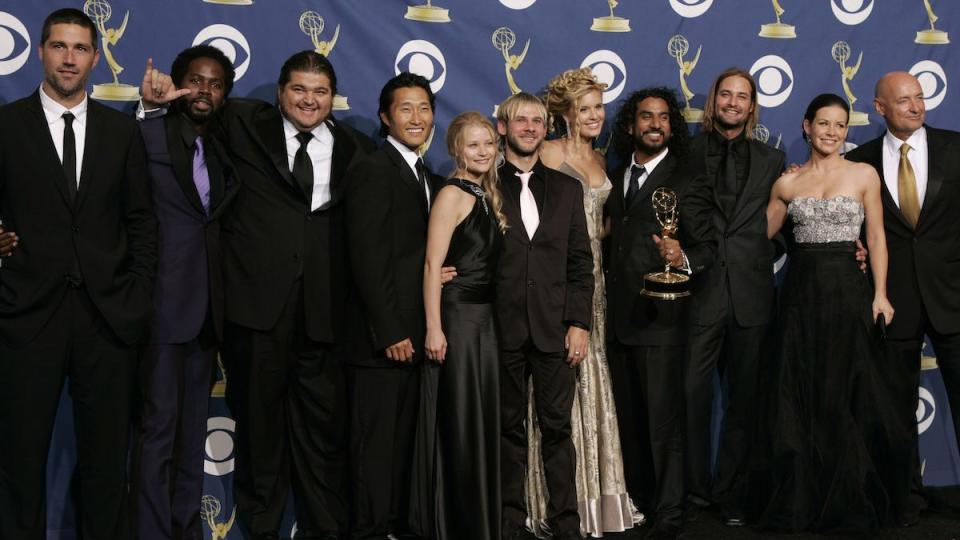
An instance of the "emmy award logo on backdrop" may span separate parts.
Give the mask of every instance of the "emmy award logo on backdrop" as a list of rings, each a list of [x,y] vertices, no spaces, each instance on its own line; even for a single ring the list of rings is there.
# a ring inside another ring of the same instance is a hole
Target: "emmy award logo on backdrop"
[[[113,83],[95,84],[91,96],[96,99],[115,101],[136,101],[140,98],[139,89],[135,86],[120,83],[118,76],[124,69],[113,56],[110,47],[116,44],[123,37],[128,21],[129,13],[127,11],[119,28],[106,28],[105,23],[112,17],[112,6],[105,0],[86,0],[83,6],[83,12],[96,24],[101,36],[101,49],[113,76]]]
[[[502,53],[505,63],[505,72],[509,87],[512,93],[517,94],[522,91],[516,83],[513,76],[513,71],[517,69],[524,61],[530,45],[530,40],[528,39],[520,56],[509,54],[510,49],[515,45],[516,41],[515,33],[509,27],[499,27],[493,33],[491,38],[493,46]]]
[[[863,55],[861,50],[856,65],[851,67],[845,64],[851,55],[851,50],[849,44],[844,41],[838,41],[832,47],[831,51],[833,59],[840,65],[842,77],[842,86],[851,108],[848,125],[853,126],[860,126],[869,125],[868,113],[854,110],[854,105],[857,101],[857,97],[852,92],[848,83],[855,77],[861,66]]]
[[[776,22],[761,25],[759,36],[768,38],[785,39],[796,38],[795,26],[781,22],[781,17],[785,11],[778,0],[772,0],[773,5],[776,16]]]
[[[686,275],[672,272],[670,264],[666,263],[663,271],[645,274],[643,280],[643,287],[641,294],[648,297],[666,300],[673,300],[691,295],[688,286],[690,278]],[[659,187],[654,192],[652,196],[652,204],[655,211],[656,217],[662,228],[662,238],[675,238],[679,223],[678,198],[675,192],[669,188]]]
[[[629,24],[629,19],[619,17],[614,15],[614,10],[618,5],[618,0],[607,0],[610,14],[606,16],[594,18],[590,30],[601,32],[628,32],[631,30]]]
[[[251,5],[254,3],[254,0],[203,0],[204,2],[213,4],[242,6]]]
[[[226,523],[219,523],[214,520],[221,514],[221,503],[217,498],[211,495],[203,495],[201,499],[200,518],[204,519],[211,531],[211,540],[224,540],[233,526],[236,516],[236,507],[234,507],[230,518]]]
[[[930,25],[930,29],[921,30],[916,33],[915,43],[920,44],[949,44],[948,33],[942,30],[938,30],[933,26],[938,19],[938,17],[933,11],[931,4],[929,0],[924,0],[925,7]]]
[[[327,58],[334,47],[338,39],[340,32],[340,25],[338,24],[330,41],[324,41],[319,39],[320,34],[323,32],[325,24],[324,20],[319,14],[311,10],[302,13],[299,19],[299,26],[302,32],[310,37],[317,53]],[[333,101],[333,110],[349,110],[348,98],[341,95],[335,95]]]
[[[758,124],[754,127],[753,132],[754,138],[760,142],[765,144],[769,144],[770,134],[769,130],[764,124]],[[776,150],[780,148],[782,140],[782,134],[778,134],[776,142],[773,146]]]
[[[423,22],[446,23],[451,22],[448,9],[443,8],[432,5],[432,0],[427,0],[427,3],[423,5],[409,6],[404,17],[405,19]]]
[[[685,101],[685,106],[683,112],[683,116],[688,123],[699,123],[702,121],[703,111],[699,109],[691,107],[690,101],[696,94],[690,90],[685,78],[690,75],[695,68],[699,60],[702,49],[699,45],[695,58],[691,61],[684,61],[684,57],[689,50],[689,44],[685,37],[681,35],[675,35],[669,39],[667,49],[669,54],[676,59],[679,69],[679,75],[681,88]]]

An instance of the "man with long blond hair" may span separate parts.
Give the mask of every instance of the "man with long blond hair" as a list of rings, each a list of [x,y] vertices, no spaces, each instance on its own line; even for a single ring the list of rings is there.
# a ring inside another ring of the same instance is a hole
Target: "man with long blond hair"
[[[784,153],[755,140],[752,133],[759,116],[756,84],[749,72],[732,67],[719,75],[708,93],[702,132],[692,141],[688,163],[699,187],[681,202],[681,215],[705,217],[712,224],[717,248],[712,261],[690,260],[690,266],[709,266],[693,283],[690,317],[689,352],[685,381],[687,430],[686,437],[686,488],[688,505],[700,507],[716,502],[721,508],[725,524],[738,527],[744,524],[735,488],[743,474],[751,436],[756,403],[761,345],[772,316],[774,304],[773,262],[775,250],[767,235],[765,210],[771,187],[784,168]],[[715,473],[711,478],[711,423],[715,372],[719,372],[724,390],[723,414]],[[670,240],[662,243],[661,249],[677,249]]]

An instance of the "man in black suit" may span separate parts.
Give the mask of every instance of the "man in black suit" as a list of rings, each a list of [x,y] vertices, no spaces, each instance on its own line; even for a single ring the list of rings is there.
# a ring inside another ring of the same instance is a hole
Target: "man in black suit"
[[[351,413],[351,483],[353,491],[352,538],[361,539],[410,534],[409,511],[414,439],[419,401],[419,366],[423,361],[425,322],[422,288],[428,213],[435,186],[419,152],[433,128],[434,96],[426,78],[405,72],[387,81],[378,99],[382,134],[387,139],[380,149],[367,155],[351,169],[345,199],[348,246],[354,289],[347,313],[349,336],[348,373]]]
[[[960,442],[960,277],[960,222],[955,217],[960,204],[960,133],[925,126],[925,104],[921,85],[915,77],[905,72],[887,73],[876,85],[875,110],[886,120],[886,133],[848,153],[848,159],[873,165],[882,179],[882,195],[889,262],[887,289],[896,313],[887,330],[887,345],[890,356],[884,370],[891,399],[895,399],[902,414],[889,422],[912,461],[910,468],[889,473],[901,476],[893,481],[904,488],[894,496],[892,501],[902,525],[915,524],[925,504],[920,494],[922,484],[917,447],[916,412],[921,352],[924,334],[930,337],[947,392],[957,438]]]
[[[571,437],[571,412],[576,382],[576,368],[587,350],[594,287],[593,266],[580,181],[544,166],[537,155],[546,133],[546,108],[537,97],[522,92],[506,99],[498,108],[497,129],[504,142],[505,161],[499,169],[504,201],[503,210],[509,224],[498,268],[496,301],[501,354],[501,465],[503,538],[519,537],[527,514],[524,495],[527,436],[524,424],[527,410],[527,379],[532,373],[535,406],[542,436],[542,455],[549,498],[546,517],[555,538],[565,540],[581,538],[575,479],[575,451]]]
[[[256,100],[229,99],[213,128],[228,149],[241,185],[230,210],[222,219],[221,233],[226,318],[223,353],[228,373],[227,401],[237,421],[234,488],[239,518],[251,538],[276,539],[289,489],[293,490],[299,538],[337,538],[347,527],[346,447],[348,414],[343,366],[343,319],[348,281],[342,204],[348,165],[372,145],[368,139],[330,116],[338,79],[327,58],[311,50],[293,54],[282,66],[277,85],[278,107]],[[155,94],[171,96],[169,76],[154,77]]]
[[[692,216],[679,216],[682,248],[658,249],[663,227],[650,201],[654,192],[662,187],[673,191],[682,201],[690,182],[679,166],[686,154],[690,135],[673,92],[665,88],[649,88],[632,93],[620,108],[613,128],[618,150],[631,156],[631,161],[613,172],[614,188],[606,203],[611,222],[609,254],[606,260],[607,286],[608,352],[628,489],[642,510],[655,514],[655,527],[646,538],[675,538],[682,524],[684,460],[683,433],[684,414],[683,379],[684,346],[687,335],[687,311],[689,298],[661,300],[642,295],[645,274],[664,270],[664,260],[681,272],[699,272],[712,258],[710,237],[697,227]],[[692,269],[686,261],[697,260],[698,267]],[[699,243],[697,238],[706,236],[707,242]]]
[[[77,439],[80,537],[102,539],[125,538],[126,465],[137,343],[144,338],[153,308],[152,295],[157,253],[157,223],[151,208],[142,136],[133,118],[89,100],[84,90],[90,72],[99,59],[96,27],[79,9],[61,9],[50,14],[44,22],[38,50],[45,77],[38,92],[0,108],[0,215],[20,242],[0,270],[0,454],[0,536],[5,540],[35,540],[47,537],[44,492],[47,455],[61,390],[66,378],[73,403]]]
[[[208,135],[208,126],[229,95],[235,74],[230,62],[220,50],[208,45],[198,45],[182,51],[172,63],[171,76],[188,94],[176,100],[170,115],[141,122],[146,149],[155,212],[159,221],[160,249],[154,300],[155,312],[147,345],[143,348],[140,360],[141,412],[137,460],[137,527],[140,540],[201,539],[202,533],[199,502],[202,496],[204,451],[209,396],[218,342],[222,337],[224,300],[219,241],[219,220],[236,193],[236,181],[220,141]],[[143,90],[146,95],[152,90],[147,84]],[[148,65],[147,83],[152,66]]]
[[[744,524],[734,488],[742,479],[755,422],[761,350],[774,310],[774,245],[767,237],[766,209],[771,187],[783,170],[785,157],[782,152],[752,138],[759,116],[756,85],[750,73],[733,67],[720,74],[708,93],[702,133],[693,139],[688,159],[692,177],[703,189],[689,189],[690,195],[681,200],[681,215],[690,218],[702,216],[712,222],[717,257],[693,282],[690,310],[689,354],[685,382],[687,412],[686,489],[688,502],[699,507],[714,501],[720,504],[726,525],[739,526]],[[715,474],[711,483],[711,433],[714,375],[718,371],[722,379],[724,407]],[[706,265],[688,253],[689,264],[695,267]]]

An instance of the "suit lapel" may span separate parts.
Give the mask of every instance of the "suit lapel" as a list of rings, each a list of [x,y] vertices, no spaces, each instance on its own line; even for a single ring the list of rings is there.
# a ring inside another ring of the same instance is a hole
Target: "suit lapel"
[[[749,193],[754,190],[756,183],[760,182],[767,176],[763,175],[763,170],[767,165],[766,161],[762,159],[752,140],[746,140],[749,154],[749,167],[748,174],[742,189],[738,195],[733,214],[731,215],[730,222],[736,222],[739,215],[742,210]]]
[[[271,107],[263,110],[255,116],[253,129],[261,147],[267,154],[281,178],[304,198],[306,197],[294,178],[289,168],[286,146],[286,138],[283,127],[282,118],[279,112],[276,108]]]
[[[881,183],[881,198],[885,213],[894,216],[903,226],[912,231],[913,227],[909,224],[899,208],[898,204],[893,198],[887,187],[884,176],[883,155],[883,135],[876,142],[875,147],[869,149],[867,156],[866,162],[873,166],[877,172]]]
[[[648,177],[632,202],[628,211],[632,214],[637,212],[642,208],[642,204],[652,204],[651,201],[653,193],[657,188],[662,186],[669,180],[675,165],[675,159],[673,155],[668,153],[664,158],[654,169],[648,176]]]
[[[400,153],[389,141],[385,141],[383,147],[386,154],[394,164],[399,171],[401,184],[407,189],[413,190],[417,195],[416,199],[425,219],[428,214],[426,199],[426,195],[419,181],[414,174],[414,172]]]
[[[167,145],[170,155],[175,179],[191,205],[201,215],[205,215],[200,197],[193,178],[193,167],[192,156],[188,156],[183,141],[180,122],[185,121],[176,116],[168,117],[165,123]],[[208,166],[208,175],[211,179],[211,193],[213,180]]]
[[[336,203],[342,195],[343,191],[343,180],[344,176],[352,157],[356,151],[355,144],[345,131],[335,124],[328,120],[327,125],[334,138],[332,158],[330,170],[330,185],[331,199],[327,204],[317,210],[321,210]]]
[[[42,162],[50,164],[54,172],[48,176],[61,196],[65,204],[72,210],[72,206],[66,184],[66,178],[63,172],[61,162],[55,147],[46,117],[43,111],[39,95],[39,89],[28,102],[28,109],[33,115],[36,122],[35,128],[41,133],[35,140],[41,141]]]
[[[931,206],[936,203],[936,199],[944,180],[945,172],[942,167],[943,160],[942,150],[943,141],[932,129],[927,128],[928,153],[927,151],[928,171],[927,186],[916,229],[919,230],[925,221],[925,216],[929,215]]]

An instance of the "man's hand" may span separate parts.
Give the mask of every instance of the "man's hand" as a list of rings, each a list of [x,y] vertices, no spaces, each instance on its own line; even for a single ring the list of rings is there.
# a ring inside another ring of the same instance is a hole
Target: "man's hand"
[[[8,232],[0,225],[0,257],[10,256],[18,244],[19,239],[15,232]]]
[[[666,263],[675,268],[681,268],[683,265],[683,254],[682,249],[679,243],[676,239],[667,237],[661,238],[654,234],[652,237],[659,250],[660,255]]]
[[[457,275],[456,268],[452,266],[446,267],[441,267],[441,275],[440,273],[441,286],[447,283],[453,279]]]
[[[192,92],[190,89],[177,89],[170,75],[165,74],[161,72],[153,67],[152,58],[148,58],[141,88],[142,102],[145,110],[150,110],[158,108]]]
[[[571,368],[577,366],[583,359],[586,355],[589,342],[589,333],[587,330],[571,325],[568,328],[565,338],[565,345],[567,352],[567,361]]]
[[[402,362],[409,362],[413,359],[414,350],[411,339],[407,338],[386,348],[385,351],[387,358],[393,361]]]
[[[856,248],[855,257],[859,264],[860,270],[865,273],[867,269],[867,262],[868,251],[863,245],[858,238],[856,241]]]

